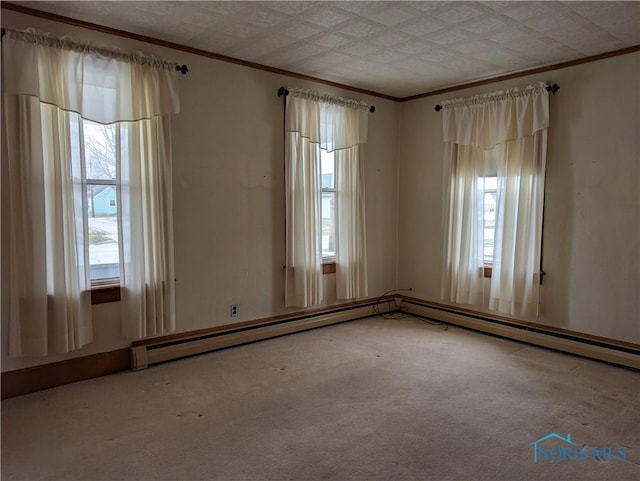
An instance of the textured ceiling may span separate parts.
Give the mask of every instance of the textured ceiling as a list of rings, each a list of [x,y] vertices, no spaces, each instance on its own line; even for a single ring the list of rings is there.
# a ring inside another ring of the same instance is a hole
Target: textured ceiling
[[[401,98],[484,78],[585,57],[640,44],[640,2],[414,2],[398,1],[338,2],[285,2],[201,1],[197,2],[47,1],[43,2],[11,2],[28,7],[168,41],[247,61],[311,76]]]

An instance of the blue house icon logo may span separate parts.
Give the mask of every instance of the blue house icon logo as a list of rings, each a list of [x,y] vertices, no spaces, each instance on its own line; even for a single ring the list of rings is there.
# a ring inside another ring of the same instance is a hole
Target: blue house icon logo
[[[569,433],[564,437],[554,432],[552,432],[527,445],[534,448],[534,463],[544,460],[551,461],[581,461],[589,459],[602,461],[625,460],[627,455],[625,446],[618,446],[617,449],[610,445],[595,447],[591,447],[584,445],[579,445],[572,440]]]
[[[555,438],[565,443],[570,446],[579,446],[571,440],[571,436],[568,432],[566,438],[561,436],[555,432],[551,432],[528,445],[528,447],[533,446],[534,450],[534,463],[538,463],[538,455],[539,453],[544,456],[545,452],[541,446],[539,449],[539,444],[549,439]]]

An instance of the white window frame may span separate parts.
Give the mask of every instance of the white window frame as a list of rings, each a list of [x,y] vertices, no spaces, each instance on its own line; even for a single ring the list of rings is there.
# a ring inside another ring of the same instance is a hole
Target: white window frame
[[[333,152],[329,153],[324,149],[320,149],[321,163],[324,161],[328,161],[328,157],[322,157],[330,154],[333,165],[333,187],[321,187],[321,215],[322,213],[322,202],[326,194],[329,194],[332,198],[334,207],[331,218],[333,225],[333,246],[334,248],[332,253],[325,253],[324,249],[322,249],[322,259],[323,263],[330,263],[335,262],[335,252],[337,235],[336,230],[337,229],[336,222],[336,210],[337,192],[335,186],[335,158]],[[321,244],[323,235],[321,230]],[[325,218],[321,216],[321,221]]]
[[[86,150],[84,130],[86,119],[79,117],[79,123],[80,151],[82,167],[82,183],[84,196],[88,194],[88,187],[93,186],[112,186],[116,193],[117,198],[119,194],[119,188],[121,153],[121,135],[120,128],[115,124],[116,140],[115,152],[116,156],[116,172],[115,179],[100,179],[87,177]],[[119,272],[120,268],[120,250],[118,247],[118,276],[93,277],[95,272],[100,269],[99,265],[93,265],[89,264],[91,286],[98,286],[108,284],[119,284],[120,280]],[[84,225],[86,230],[85,235],[87,242],[86,249],[90,252],[89,237],[89,231],[88,209],[85,209],[84,215],[85,217]],[[116,217],[120,223],[119,218],[121,213],[116,201]],[[111,266],[111,264],[103,264],[102,266]],[[88,197],[85,202],[89,203]],[[92,210],[95,207],[91,206]]]
[[[493,264],[493,248],[492,251],[491,257],[492,258],[488,259],[484,251],[484,246],[487,241],[487,237],[486,233],[487,227],[486,228],[487,220],[486,215],[487,211],[485,199],[486,194],[490,194],[492,193],[496,195],[496,209],[494,209],[493,230],[493,240],[492,249],[495,244],[495,216],[497,208],[497,185],[498,179],[496,174],[490,174],[483,177],[483,183],[482,181],[483,189],[483,251],[483,259],[485,267],[491,267]],[[495,179],[496,187],[494,188],[487,189],[486,185],[488,179]]]

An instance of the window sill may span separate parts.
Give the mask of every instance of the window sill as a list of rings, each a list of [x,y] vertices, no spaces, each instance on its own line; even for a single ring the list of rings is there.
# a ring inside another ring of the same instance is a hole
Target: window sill
[[[484,277],[487,278],[491,278],[492,276],[492,266],[490,265],[485,265],[484,268]],[[540,278],[539,282],[542,286],[544,277],[547,273],[542,270],[540,272]]]
[[[100,285],[92,286],[91,291],[91,301],[92,305],[97,304],[112,302],[116,302],[120,301],[120,284],[109,284],[107,285]]]
[[[322,267],[323,273],[324,274],[328,274],[335,273],[336,271],[336,265],[335,261],[331,260],[332,261],[323,261]]]

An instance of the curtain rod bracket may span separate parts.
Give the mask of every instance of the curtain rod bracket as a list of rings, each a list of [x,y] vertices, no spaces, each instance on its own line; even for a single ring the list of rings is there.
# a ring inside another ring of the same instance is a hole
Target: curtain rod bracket
[[[560,88],[558,84],[557,83],[553,83],[555,84],[549,85],[546,88],[547,91],[553,93],[551,94],[555,94]]]
[[[189,70],[187,66],[183,64],[184,65],[177,65],[175,66],[176,70],[180,72],[184,75],[189,72]]]

